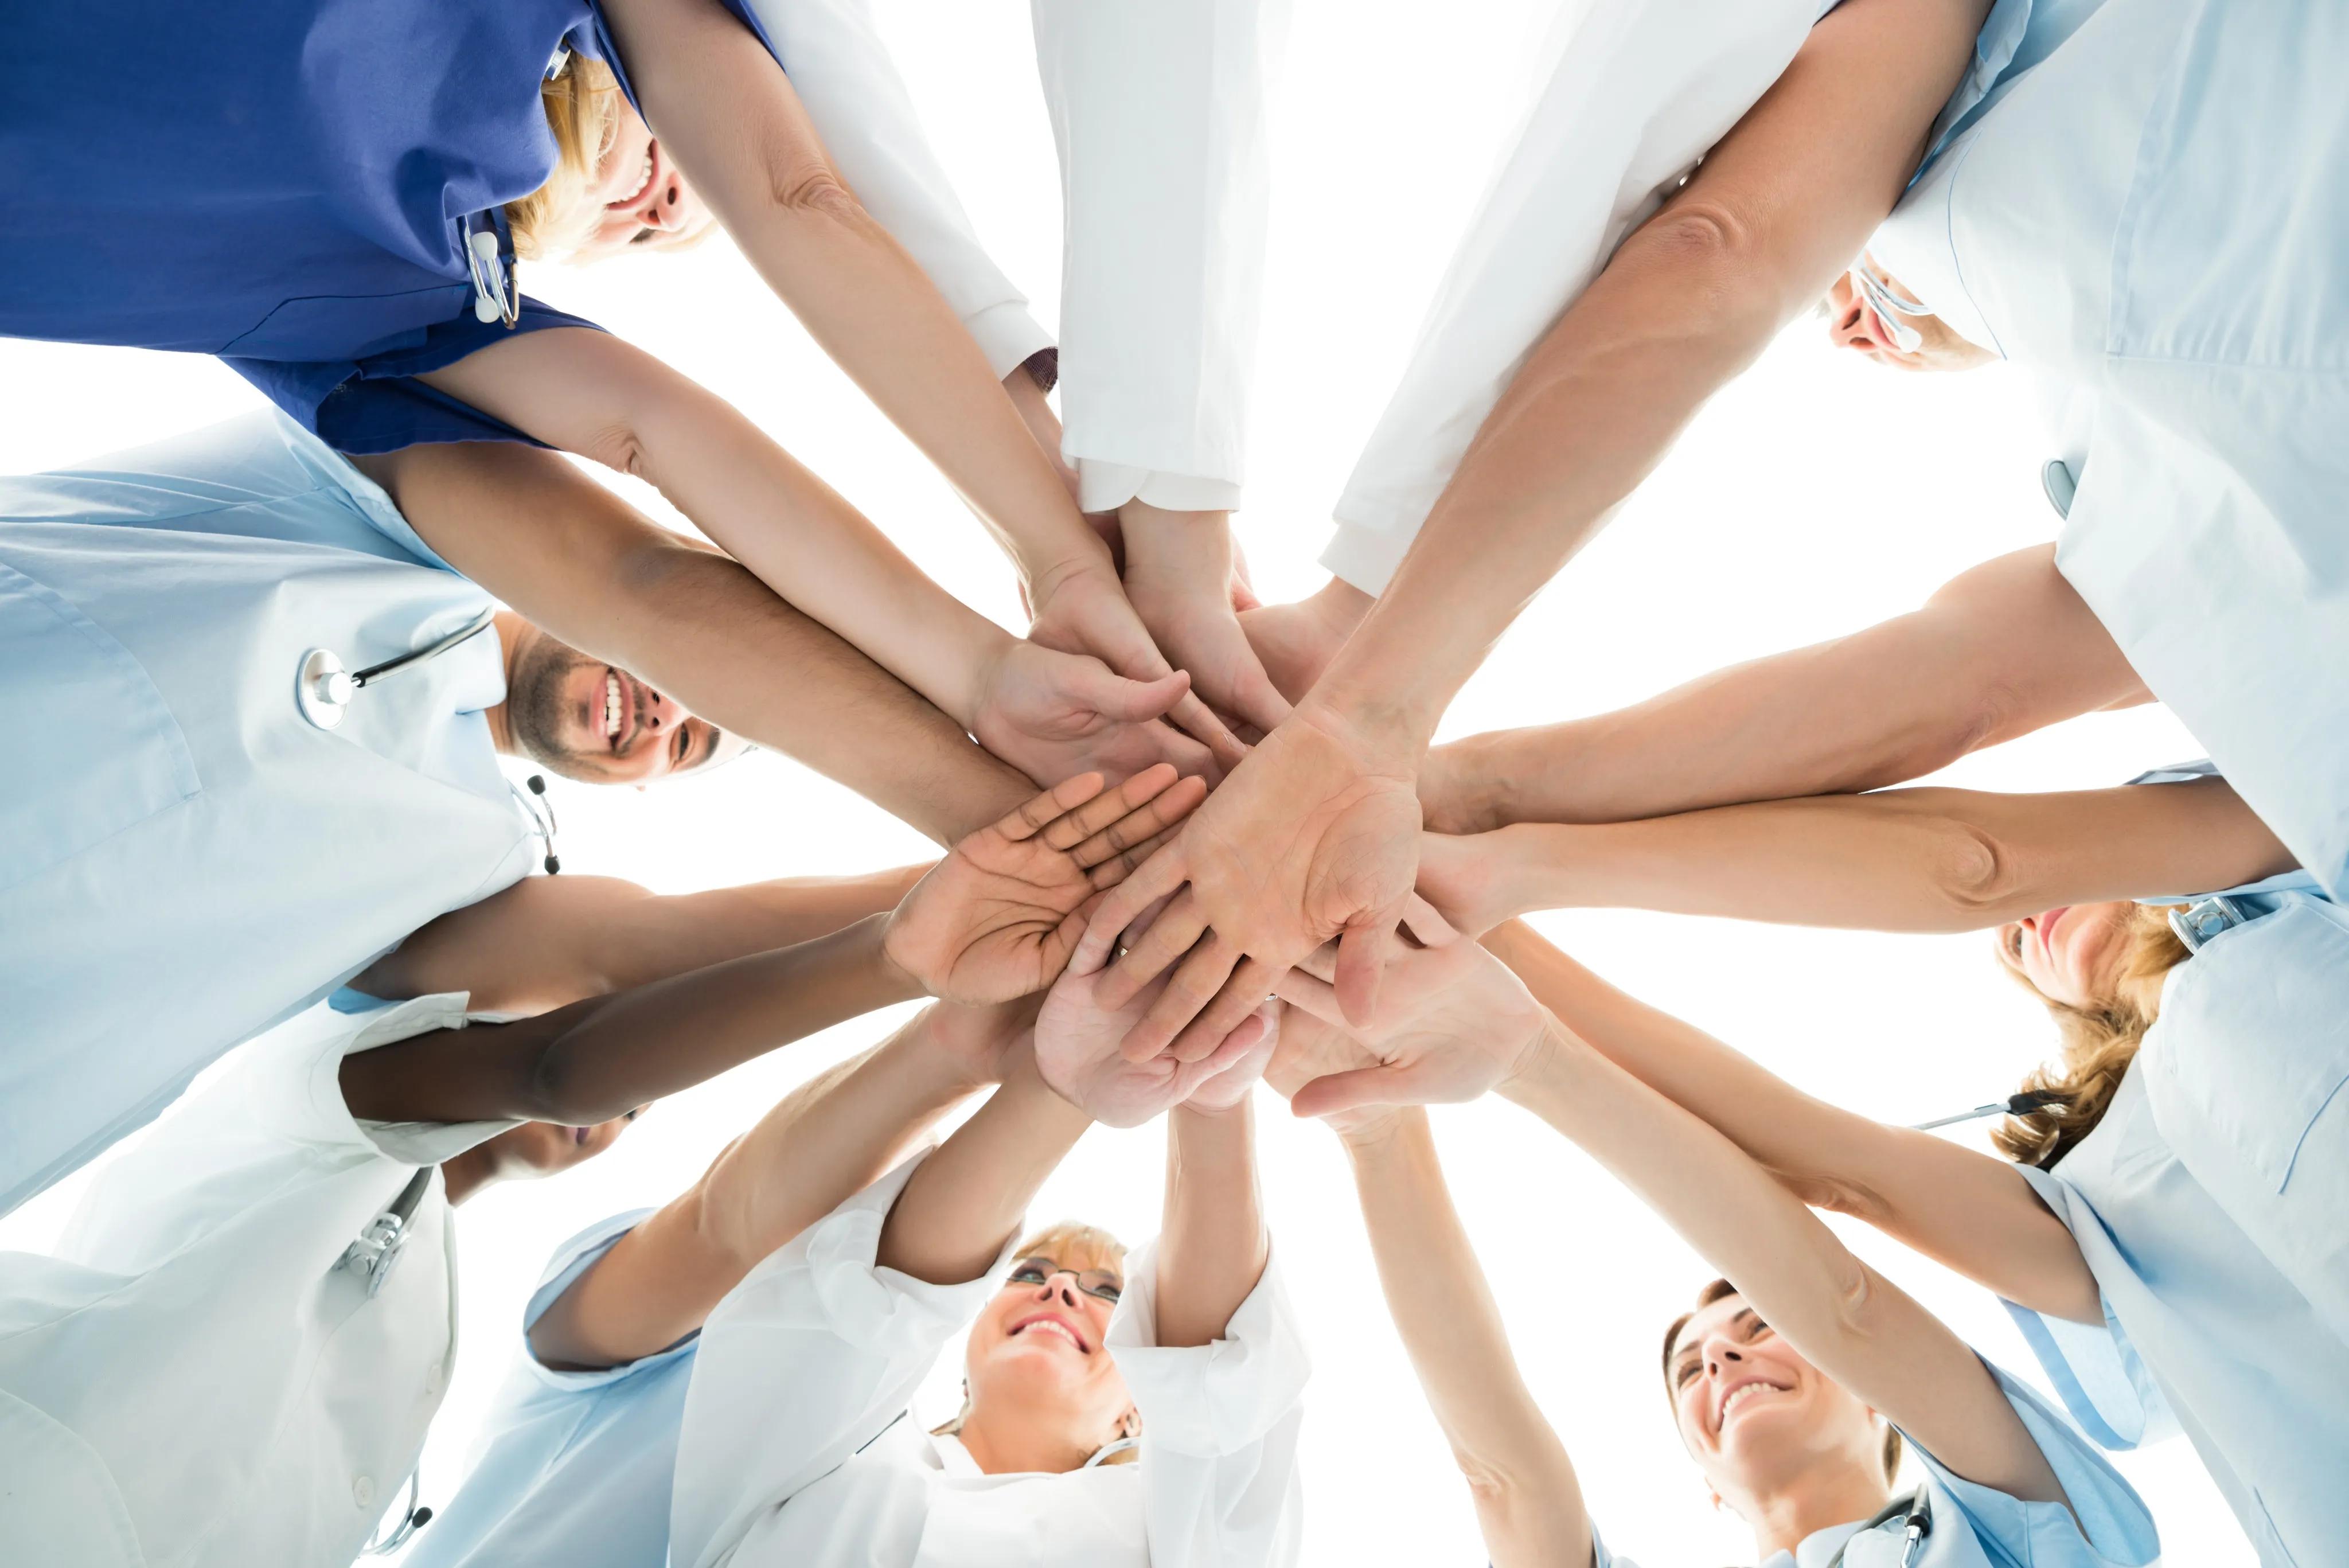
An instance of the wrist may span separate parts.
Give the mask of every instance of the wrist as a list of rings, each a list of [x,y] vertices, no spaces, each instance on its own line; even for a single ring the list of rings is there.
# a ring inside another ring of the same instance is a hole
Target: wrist
[[[967,732],[976,732],[981,714],[987,711],[1007,672],[1007,666],[1020,640],[990,621],[965,643],[965,656],[956,660],[957,667],[945,695],[926,694]]]
[[[890,940],[901,906],[866,919],[849,929],[860,943],[868,976],[875,992],[884,998],[879,1006],[930,995],[929,991],[913,972],[898,962],[890,950]]]
[[[1544,1008],[1541,1023],[1526,1041],[1495,1088],[1504,1097],[1531,1109],[1543,1096],[1556,1091],[1568,1070],[1576,1044]]]
[[[1288,722],[1304,724],[1333,741],[1368,774],[1415,781],[1425,749],[1425,737],[1394,711],[1372,703],[1358,710],[1324,701],[1319,686],[1291,711]]]

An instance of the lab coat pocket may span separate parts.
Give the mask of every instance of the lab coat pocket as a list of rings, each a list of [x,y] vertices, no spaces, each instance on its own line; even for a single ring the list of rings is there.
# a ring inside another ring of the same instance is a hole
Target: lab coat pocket
[[[2191,1175],[2329,1324],[2349,1338],[2349,1227],[2343,1224],[2344,1193],[2349,1193],[2349,915],[2330,901],[2298,894],[2276,912],[2217,936],[2173,977],[2139,1059],[2154,1118]]]
[[[6,787],[0,790],[0,890],[5,890],[202,793],[202,785],[181,728],[144,668],[119,641],[50,587],[0,561],[0,679],[23,711],[72,715],[72,734],[14,749]]]

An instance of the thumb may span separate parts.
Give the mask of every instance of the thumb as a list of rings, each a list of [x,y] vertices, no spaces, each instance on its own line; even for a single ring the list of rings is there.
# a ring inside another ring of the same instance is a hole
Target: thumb
[[[1393,929],[1401,912],[1399,904],[1368,915],[1341,931],[1338,947],[1334,991],[1345,1019],[1355,1027],[1367,1027],[1374,1020],[1377,999],[1385,963],[1394,944]]]
[[[1384,1064],[1327,1075],[1299,1086],[1289,1100],[1293,1116],[1301,1118],[1314,1118],[1370,1106],[1425,1104],[1425,1096],[1413,1095],[1410,1080],[1414,1069]]]
[[[1180,670],[1153,680],[1135,680],[1115,674],[1096,660],[1085,660],[1081,669],[1071,671],[1070,696],[1107,718],[1132,722],[1141,722],[1161,718],[1190,691],[1190,676]]]

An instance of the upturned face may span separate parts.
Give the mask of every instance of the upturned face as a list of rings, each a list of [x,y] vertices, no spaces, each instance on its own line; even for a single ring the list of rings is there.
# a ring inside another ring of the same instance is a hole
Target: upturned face
[[[1880,1477],[1884,1428],[1868,1408],[1844,1387],[1826,1376],[1775,1334],[1739,1295],[1729,1295],[1699,1310],[1681,1331],[1668,1368],[1677,1425],[1685,1446],[1720,1498],[1742,1511],[1750,1500],[1784,1494],[1814,1476],[1843,1472],[1854,1465]]]
[[[623,103],[612,140],[600,159],[590,195],[603,206],[598,224],[569,259],[588,263],[636,249],[659,248],[695,240],[715,221],[632,106]]]
[[[506,707],[513,741],[528,755],[567,777],[591,783],[641,783],[701,767],[732,748],[726,734],[623,670],[601,662],[533,628],[516,658]]]
[[[1120,1291],[1123,1280],[1115,1270],[1086,1266],[1083,1260],[1039,1256],[1017,1261],[1006,1282],[975,1321],[969,1334],[965,1364],[974,1408],[999,1403],[1054,1412],[1079,1446],[1104,1444],[1115,1437],[1133,1401],[1104,1342],[1115,1303],[1100,1293]]]
[[[2126,926],[2134,906],[2126,901],[2061,907],[2001,927],[1995,937],[1998,958],[2051,1002],[2078,1009],[2092,1010],[2108,1003],[2116,991],[2116,975],[2126,947]]]

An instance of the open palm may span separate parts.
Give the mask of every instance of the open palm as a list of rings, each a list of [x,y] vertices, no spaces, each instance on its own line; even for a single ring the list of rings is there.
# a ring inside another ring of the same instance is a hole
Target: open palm
[[[1547,1013],[1510,971],[1479,944],[1464,940],[1435,948],[1398,948],[1381,981],[1380,1017],[1372,1027],[1349,1023],[1326,977],[1334,975],[1334,960],[1327,949],[1309,957],[1281,980],[1278,992],[1293,1009],[1342,1033],[1371,1059],[1368,1064],[1336,1065],[1346,1056],[1339,1043],[1320,1036],[1300,1019],[1291,1031],[1299,1055],[1319,1050],[1330,1064],[1303,1060],[1299,1064],[1320,1069],[1309,1082],[1294,1083],[1299,1073],[1284,1073],[1297,1115],[1323,1116],[1365,1106],[1458,1102],[1476,1098],[1500,1083],[1537,1047],[1548,1023]]]
[[[1052,1090],[1103,1125],[1119,1127],[1137,1127],[1220,1084],[1227,1073],[1241,1079],[1229,1100],[1203,1101],[1212,1108],[1226,1108],[1253,1085],[1269,1052],[1270,1011],[1250,1015],[1207,1056],[1186,1064],[1165,1054],[1130,1062],[1118,1047],[1165,982],[1160,980],[1119,1008],[1106,1007],[1101,995],[1104,971],[1097,964],[1071,966],[1048,993],[1037,1022],[1034,1054],[1039,1072]]]
[[[1161,835],[1195,808],[1206,787],[1197,779],[1178,779],[1172,765],[1159,764],[1105,792],[1099,774],[1081,775],[1031,800],[1006,818],[965,838],[913,888],[891,916],[884,944],[885,954],[933,996],[969,1004],[1004,1002],[1044,989],[1061,973],[1083,930],[1082,907],[1098,890],[1114,885],[1146,857]]]

